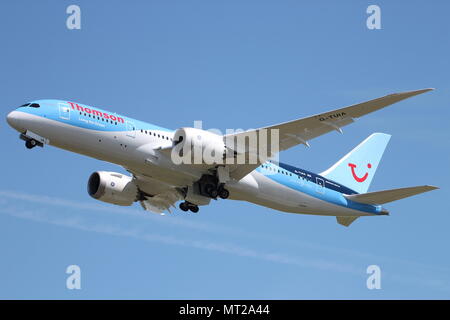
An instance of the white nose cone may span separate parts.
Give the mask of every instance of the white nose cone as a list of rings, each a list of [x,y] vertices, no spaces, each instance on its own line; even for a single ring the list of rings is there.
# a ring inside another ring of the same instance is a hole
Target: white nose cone
[[[7,121],[10,126],[15,129],[19,131],[21,131],[21,119],[20,112],[16,111],[11,111],[7,116]]]

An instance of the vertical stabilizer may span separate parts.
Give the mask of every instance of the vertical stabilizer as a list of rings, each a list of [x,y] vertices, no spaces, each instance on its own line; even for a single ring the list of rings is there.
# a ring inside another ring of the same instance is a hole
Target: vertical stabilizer
[[[365,193],[368,189],[376,171],[382,156],[389,141],[391,136],[383,133],[374,133],[367,138],[335,164],[327,170],[320,174],[328,179],[333,180],[359,193]]]

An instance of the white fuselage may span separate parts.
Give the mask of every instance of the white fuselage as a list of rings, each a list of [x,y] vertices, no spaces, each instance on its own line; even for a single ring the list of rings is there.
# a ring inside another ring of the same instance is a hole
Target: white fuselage
[[[141,129],[139,121],[127,118],[124,124],[119,124],[117,130],[104,130],[104,121],[97,117],[87,118],[80,112],[74,112],[66,118],[53,116],[35,112],[31,113],[19,108],[11,118],[16,119],[13,126],[20,132],[30,132],[45,138],[49,145],[119,165],[136,174],[145,177],[145,181],[139,186],[142,190],[151,195],[160,193],[169,188],[188,186],[202,177],[202,169],[186,165],[174,165],[169,158],[157,150],[172,146],[173,131],[157,127]],[[301,179],[295,175],[279,175],[269,173],[263,168],[259,167],[239,181],[230,180],[227,184],[227,188],[230,192],[230,199],[246,201],[284,212],[338,216],[359,216],[376,214],[376,208],[372,209],[368,208],[361,210],[350,203],[339,192],[327,188],[308,180]],[[83,121],[83,127],[78,124]]]

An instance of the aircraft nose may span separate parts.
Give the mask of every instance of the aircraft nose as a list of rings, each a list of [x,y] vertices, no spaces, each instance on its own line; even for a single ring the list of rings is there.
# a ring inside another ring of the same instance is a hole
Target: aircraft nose
[[[16,111],[11,111],[7,116],[7,121],[10,126],[15,129],[20,131],[21,129],[21,124],[20,113]]]

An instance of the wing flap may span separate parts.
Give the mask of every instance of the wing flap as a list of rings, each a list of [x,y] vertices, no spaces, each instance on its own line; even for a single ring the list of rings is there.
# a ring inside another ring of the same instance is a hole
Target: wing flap
[[[170,214],[170,207],[175,207],[176,202],[183,199],[183,195],[179,191],[174,189],[174,190],[159,194],[152,197],[147,197],[141,201],[141,206],[147,211],[155,213],[162,213],[167,210]]]
[[[425,185],[426,186],[420,186],[386,190],[366,193],[360,194],[344,195],[345,198],[352,201],[360,203],[375,205],[379,205],[409,197],[422,193],[438,189],[438,187]]]

